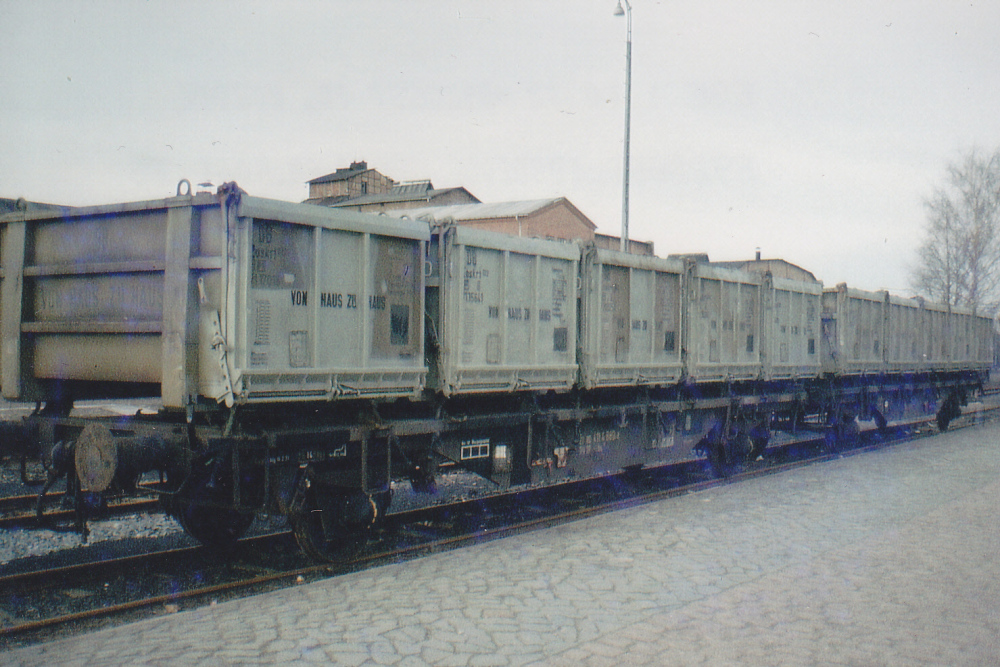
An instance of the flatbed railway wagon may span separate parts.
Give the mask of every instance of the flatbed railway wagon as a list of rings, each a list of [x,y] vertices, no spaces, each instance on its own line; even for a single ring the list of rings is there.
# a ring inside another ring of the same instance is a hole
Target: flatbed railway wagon
[[[216,192],[192,194],[183,181],[176,196],[158,200],[51,211],[19,211],[0,218],[0,377],[4,399],[37,405],[30,418],[2,425],[0,448],[46,461],[50,481],[64,474],[84,531],[87,506],[114,494],[155,494],[191,535],[208,544],[226,547],[241,536],[258,513],[285,515],[304,551],[318,558],[335,558],[358,543],[389,507],[394,481],[429,493],[446,469],[468,469],[495,484],[496,493],[705,458],[721,471],[764,452],[772,432],[820,422],[839,435],[854,418],[917,411],[950,415],[981,382],[991,360],[988,319],[882,294],[872,297],[681,258],[638,257],[572,242],[520,238],[438,222],[392,218],[256,198],[227,183]],[[85,419],[72,410],[79,400],[153,398],[162,406],[155,414]],[[897,321],[922,336],[911,341],[893,328]],[[849,326],[862,327],[856,356]],[[853,299],[868,308],[856,318]],[[959,327],[962,342],[946,342]]]

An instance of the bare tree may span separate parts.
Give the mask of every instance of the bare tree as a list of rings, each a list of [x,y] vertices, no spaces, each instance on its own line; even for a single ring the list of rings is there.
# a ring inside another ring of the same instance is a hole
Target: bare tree
[[[915,289],[932,300],[955,305],[994,311],[1000,299],[1000,148],[987,157],[974,150],[970,151],[961,162],[949,165],[947,184],[939,189],[925,202],[927,213],[926,236],[918,251],[919,263],[913,273],[912,280]]]

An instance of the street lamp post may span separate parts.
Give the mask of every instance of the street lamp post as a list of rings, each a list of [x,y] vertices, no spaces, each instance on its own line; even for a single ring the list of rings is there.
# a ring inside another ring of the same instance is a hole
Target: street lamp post
[[[626,73],[624,145],[622,203],[622,219],[621,242],[620,248],[622,252],[628,252],[629,246],[628,230],[629,226],[629,186],[630,152],[630,109],[631,87],[631,55],[632,37],[631,7],[628,0],[620,0],[614,12],[616,16],[626,15],[627,30],[626,51]],[[622,5],[624,1],[624,10]]]

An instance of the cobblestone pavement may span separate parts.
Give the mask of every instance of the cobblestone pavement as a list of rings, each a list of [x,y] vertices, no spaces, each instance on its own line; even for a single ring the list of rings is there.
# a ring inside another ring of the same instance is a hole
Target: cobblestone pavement
[[[1000,426],[989,425],[802,469],[426,558],[0,654],[0,663],[19,665],[225,665],[307,663],[358,665],[921,665],[1000,665]]]

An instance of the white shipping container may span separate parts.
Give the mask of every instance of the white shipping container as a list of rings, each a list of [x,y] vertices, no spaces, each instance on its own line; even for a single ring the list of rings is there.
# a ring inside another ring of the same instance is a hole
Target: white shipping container
[[[824,290],[824,330],[825,360],[825,371],[846,374],[886,372],[915,372],[948,371],[979,369],[992,363],[992,324],[989,318],[977,315],[967,309],[889,295],[885,292],[867,292],[850,288],[842,284],[836,288]]]
[[[424,248],[430,234],[426,224],[249,197],[231,185],[216,194],[182,194],[168,199],[63,210],[22,212],[6,216],[0,226],[0,240],[3,395],[10,400],[48,400],[67,395],[77,399],[122,395],[158,395],[166,407],[184,407],[201,398],[224,403],[362,397],[387,398],[420,394],[427,374],[423,362]]]
[[[888,294],[884,291],[870,292],[849,288],[843,283],[834,288],[826,289],[823,296],[824,326],[824,365],[826,371],[847,374],[882,372],[885,368],[886,322],[888,315]]]
[[[238,210],[237,236],[242,257],[248,258],[238,278],[242,318],[239,314],[234,359],[234,393],[247,400],[272,400],[313,395],[324,397],[383,397],[418,394],[423,387],[426,371],[423,361],[424,248],[430,232],[425,224],[295,204],[244,198]]]
[[[580,250],[575,243],[524,238],[458,226],[448,225],[435,229],[436,246],[443,254],[439,274],[441,291],[437,333],[439,341],[437,388],[446,395],[499,391],[568,391],[576,382],[576,337],[577,315],[576,286]]]
[[[682,260],[648,257],[589,247],[584,254],[581,282],[581,383],[584,388],[673,384],[683,377],[682,353],[684,264]]]
[[[763,375],[761,352],[761,278],[754,274],[698,262],[690,271],[689,304],[690,327],[687,342],[688,359],[687,368],[688,377],[694,382],[755,379]]]
[[[765,298],[764,329],[762,345],[765,349],[765,375],[772,379],[805,378],[818,376],[822,371],[820,345],[822,285],[779,278],[766,278],[764,282]]]

